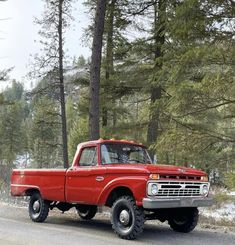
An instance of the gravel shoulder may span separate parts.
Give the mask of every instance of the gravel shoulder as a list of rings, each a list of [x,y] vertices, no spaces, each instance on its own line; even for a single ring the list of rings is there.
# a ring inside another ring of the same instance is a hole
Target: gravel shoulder
[[[230,232],[235,233],[235,220],[233,221],[226,219],[226,218],[219,220],[207,215],[209,213],[213,211],[207,211],[205,216],[205,209],[199,208],[200,214],[199,222],[197,228],[198,229],[204,229],[214,231],[224,232],[225,233]],[[28,220],[28,200],[26,197],[25,199],[19,198],[13,198],[10,203],[0,200],[0,217],[4,217],[4,216],[13,218],[17,218],[20,213],[25,215]],[[75,209],[72,209],[67,212],[63,213],[57,209],[53,209],[49,215],[53,217],[57,217],[59,218],[64,217],[68,217],[74,219],[79,219]],[[102,212],[97,213],[96,219],[101,220],[110,220],[110,214],[108,209],[104,208]],[[147,224],[168,226],[167,222],[163,223],[159,221],[152,220],[146,222]],[[8,210],[6,213],[6,209]]]
[[[135,241],[126,241],[120,239],[113,233],[109,219],[109,214],[106,212],[97,215],[93,221],[83,221],[77,217],[76,210],[72,210],[63,214],[60,211],[56,210],[51,211],[48,218],[45,223],[40,224],[31,222],[28,216],[26,202],[19,204],[12,204],[0,202],[0,244],[8,245],[15,244],[19,245],[24,244],[36,245],[41,244],[71,244],[85,244],[85,243],[101,245],[110,243],[123,245],[128,243],[143,244],[152,244],[165,245],[172,244],[176,245],[181,244],[199,245],[203,244],[212,245],[221,245],[221,243],[228,245],[234,244],[235,238],[235,230],[229,229],[223,226],[218,226],[208,225],[204,223],[199,225],[193,232],[186,234],[174,232],[171,230],[167,224],[156,221],[147,221],[145,227],[144,233]]]

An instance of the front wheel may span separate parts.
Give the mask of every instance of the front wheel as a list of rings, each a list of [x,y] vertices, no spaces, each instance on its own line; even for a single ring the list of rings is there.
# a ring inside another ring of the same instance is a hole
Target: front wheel
[[[122,196],[113,203],[111,214],[111,219],[112,227],[117,235],[121,238],[125,239],[130,240],[134,239],[143,232],[145,219],[143,209],[137,206],[134,199],[132,197],[128,196]]]
[[[196,227],[198,220],[199,215],[198,213],[198,209],[196,208],[181,208],[183,209],[178,209],[168,221],[169,224],[171,228],[175,231],[180,232],[187,233],[191,231]]]
[[[76,208],[79,216],[81,216],[79,217],[85,220],[89,220],[91,219],[96,215],[97,211],[97,206],[87,205],[78,205]]]
[[[29,215],[32,221],[37,222],[44,222],[46,219],[48,215],[49,211],[49,202],[43,199],[39,193],[34,193],[30,198],[28,210],[29,211]]]

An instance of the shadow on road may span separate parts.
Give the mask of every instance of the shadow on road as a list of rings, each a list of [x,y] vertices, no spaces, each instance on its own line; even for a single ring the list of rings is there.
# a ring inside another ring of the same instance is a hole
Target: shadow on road
[[[130,243],[135,244],[180,245],[230,245],[234,245],[235,237],[235,233],[225,233],[218,230],[196,229],[190,233],[179,233],[172,231],[168,225],[150,221],[145,223],[145,230],[137,240],[133,241],[127,241],[119,239],[113,232],[108,216],[99,213],[92,221],[85,221],[80,219],[75,212],[73,212],[62,214],[56,210],[51,212],[45,223],[35,223],[30,220],[28,216],[28,212],[26,207],[21,208],[0,202],[0,233],[5,236],[0,238],[0,244],[6,244],[4,238],[24,239],[25,243],[22,244],[32,244],[26,242],[37,239],[38,243],[34,244],[63,244],[79,244],[78,241],[82,244],[95,244],[99,245],[108,244],[125,245]],[[48,243],[42,243],[43,239],[47,239]],[[17,239],[16,242],[11,244],[20,244]]]
[[[134,242],[137,243],[141,243],[143,242],[163,244],[172,244],[176,245],[188,244],[192,245],[195,244],[207,244],[207,245],[214,244],[221,244],[224,238],[221,237],[221,233],[215,231],[211,231],[201,230],[197,229],[190,233],[180,233],[172,231],[166,224],[162,224],[158,225],[146,222],[144,231],[142,235]],[[109,219],[95,219],[88,221],[84,221],[78,218],[77,219],[64,217],[49,217],[46,223],[53,225],[60,225],[70,230],[77,230],[87,232],[87,234],[95,234],[101,237],[108,237],[114,239],[114,241],[119,238],[115,235],[113,231]],[[231,235],[231,240],[228,236],[228,240],[226,244],[230,244],[230,239],[232,245],[235,237]],[[210,241],[208,244],[206,241]]]

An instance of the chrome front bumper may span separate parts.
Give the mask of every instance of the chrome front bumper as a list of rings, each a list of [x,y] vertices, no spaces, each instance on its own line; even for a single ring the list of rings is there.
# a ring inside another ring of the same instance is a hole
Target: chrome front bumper
[[[176,198],[143,198],[143,207],[146,209],[152,209],[169,208],[173,208],[192,207],[206,207],[211,206],[215,203],[213,198],[205,197],[178,197]]]

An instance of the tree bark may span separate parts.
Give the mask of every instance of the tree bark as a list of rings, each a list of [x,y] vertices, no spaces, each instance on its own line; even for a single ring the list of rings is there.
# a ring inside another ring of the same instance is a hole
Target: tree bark
[[[108,13],[107,22],[107,36],[106,51],[106,55],[105,74],[105,82],[104,93],[107,94],[108,92],[107,84],[108,86],[110,83],[110,77],[112,76],[114,68],[113,63],[113,39],[114,19],[114,13],[116,0],[112,0],[110,4],[109,5],[107,12]],[[105,102],[103,106],[102,125],[103,127],[108,126],[108,110],[105,104]]]
[[[151,88],[150,97],[151,97],[149,121],[147,133],[147,141],[149,145],[156,143],[159,135],[159,128],[160,110],[155,104],[157,100],[160,100],[162,96],[162,90],[161,86],[153,84]],[[164,45],[165,39],[164,33],[165,27],[164,28],[165,17],[166,5],[163,0],[159,0],[157,4],[157,1],[154,6],[154,10],[155,14],[154,19],[154,31],[155,49],[154,53],[155,61],[159,58],[163,56],[162,47]],[[162,67],[162,63],[160,62],[156,62],[156,64],[154,68],[156,71],[161,69]]]
[[[99,104],[100,76],[102,49],[102,42],[103,38],[104,26],[106,7],[106,0],[97,0],[95,20],[94,28],[94,32],[92,48],[91,64],[90,71],[90,94],[89,117],[89,135],[91,140],[99,139],[100,135],[99,117],[100,115]]]
[[[59,9],[59,20],[58,27],[59,47],[59,71],[60,91],[60,100],[61,110],[62,130],[62,138],[63,150],[63,154],[64,168],[68,168],[69,166],[68,155],[67,136],[67,130],[66,117],[65,104],[64,85],[63,63],[63,15],[62,17],[63,9],[63,0],[60,0],[59,3],[58,7]]]

